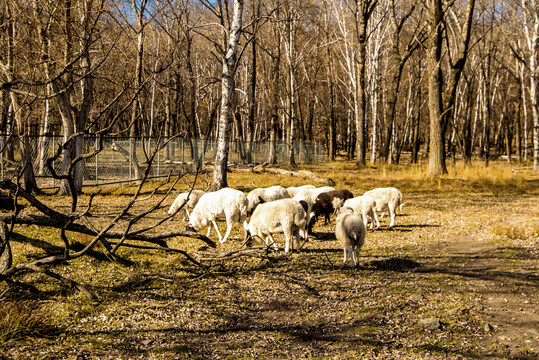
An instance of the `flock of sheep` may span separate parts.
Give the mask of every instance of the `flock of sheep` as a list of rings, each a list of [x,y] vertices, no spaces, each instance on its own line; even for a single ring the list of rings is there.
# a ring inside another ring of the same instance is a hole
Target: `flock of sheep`
[[[331,187],[316,187],[311,184],[298,187],[290,187],[274,186],[266,188],[257,188],[246,194],[236,189],[226,188],[213,192],[205,192],[201,190],[192,190],[179,194],[169,209],[168,214],[173,215],[183,208],[189,221],[187,230],[197,232],[208,228],[206,237],[210,235],[212,224],[216,231],[220,242],[224,244],[232,229],[233,223],[240,222],[245,230],[245,237],[260,237],[267,246],[273,246],[277,251],[277,247],[273,234],[284,233],[285,241],[285,252],[290,252],[292,237],[296,240],[296,248],[299,252],[301,236],[307,241],[307,235],[312,232],[312,226],[322,214],[326,223],[330,220],[330,214],[336,214],[335,235],[344,249],[344,262],[350,257],[351,264],[357,267],[359,252],[365,239],[367,225],[371,220],[371,228],[380,227],[377,213],[390,212],[390,229],[394,226],[397,207],[402,208],[403,204],[402,193],[394,187],[380,188],[368,191],[361,196],[354,197],[349,190],[341,189],[337,190]],[[225,235],[222,237],[216,222],[221,219],[226,220],[227,227]]]

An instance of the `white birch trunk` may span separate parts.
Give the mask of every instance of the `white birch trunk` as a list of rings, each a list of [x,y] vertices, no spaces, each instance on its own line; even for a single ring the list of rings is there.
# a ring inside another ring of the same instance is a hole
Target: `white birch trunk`
[[[234,109],[233,105],[235,68],[238,44],[242,28],[242,20],[244,0],[235,0],[233,8],[233,15],[226,52],[223,58],[222,87],[221,110],[219,118],[218,127],[219,132],[213,177],[213,190],[217,190],[228,186],[227,181],[227,167],[229,146],[229,142],[231,123]]]
[[[532,142],[533,142],[534,171],[539,171],[539,104],[538,73],[537,75],[539,58],[539,5],[536,0],[527,1],[525,0],[521,0],[521,4],[525,14],[524,19],[524,30],[526,37],[527,43],[530,53],[528,64],[530,71],[530,95],[533,124]]]

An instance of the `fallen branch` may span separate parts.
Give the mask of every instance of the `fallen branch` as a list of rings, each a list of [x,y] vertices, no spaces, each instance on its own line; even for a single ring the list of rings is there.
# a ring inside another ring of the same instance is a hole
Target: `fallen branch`
[[[310,171],[305,170],[291,171],[279,168],[267,167],[268,163],[266,162],[255,167],[251,170],[256,173],[261,173],[266,172],[272,174],[278,174],[283,175],[300,177],[307,178],[311,179],[319,183],[325,184],[330,186],[334,186],[335,182],[331,179],[326,179],[318,177],[317,175]]]
[[[165,247],[164,247],[137,245],[123,242],[125,243],[120,244],[118,243],[112,242],[109,244],[113,245],[117,245],[127,247],[140,249],[157,250],[163,250],[163,251],[180,253],[183,255],[190,261],[196,265],[201,267],[205,267],[204,265],[200,263],[192,257],[185,251],[177,249]]]
[[[216,243],[204,235],[187,231],[175,231],[157,234],[133,234],[121,232],[108,231],[103,234],[104,238],[120,239],[125,236],[129,240],[134,240],[150,242],[162,246],[166,246],[166,243],[162,240],[180,236],[194,238],[203,241],[211,247],[216,248]],[[19,224],[45,226],[57,228],[62,228],[65,224],[45,216],[35,215],[20,215],[15,218],[15,223]],[[66,228],[66,230],[93,236],[96,236],[99,232],[84,225],[76,223],[71,223]],[[0,214],[0,222],[4,222],[6,223],[12,220],[12,217],[8,214]]]

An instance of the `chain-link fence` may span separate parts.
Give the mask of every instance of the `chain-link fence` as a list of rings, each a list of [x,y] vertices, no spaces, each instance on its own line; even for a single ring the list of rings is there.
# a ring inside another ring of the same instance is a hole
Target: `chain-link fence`
[[[96,186],[137,179],[148,166],[151,155],[155,152],[150,170],[150,177],[167,176],[170,172],[177,173],[196,170],[198,164],[213,163],[217,147],[216,142],[180,137],[170,139],[141,137],[133,138],[124,137],[104,138],[101,146],[98,138],[94,136],[85,136],[83,148],[86,154],[99,150],[97,154],[85,159],[84,185]],[[30,136],[29,147],[33,166],[40,188],[57,187],[58,180],[54,180],[45,162],[54,156],[54,153],[63,142],[63,136]],[[250,144],[233,141],[229,147],[228,161],[232,164],[260,164],[269,160],[272,144],[268,142],[254,142]],[[0,136],[0,147],[3,151],[0,158],[0,173],[2,181],[13,177],[22,166],[20,152],[21,142],[16,137]],[[296,164],[322,164],[325,160],[326,150],[323,144],[297,142],[294,146]],[[277,164],[288,164],[288,146],[283,142],[274,142],[274,156]],[[61,174],[62,155],[51,164],[57,173]]]

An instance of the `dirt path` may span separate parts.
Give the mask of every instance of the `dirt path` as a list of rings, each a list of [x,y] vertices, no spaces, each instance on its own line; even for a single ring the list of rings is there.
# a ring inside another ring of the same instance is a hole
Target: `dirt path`
[[[497,350],[511,358],[535,358],[539,352],[539,327],[538,286],[539,282],[537,257],[516,248],[497,246],[491,242],[481,241],[469,236],[461,236],[453,238],[451,244],[436,250],[445,253],[446,258],[452,259],[451,263],[443,268],[447,271],[455,271],[467,279],[468,286],[472,287],[480,298],[484,308],[485,333],[490,347]],[[459,265],[458,271],[454,269],[455,263]]]

